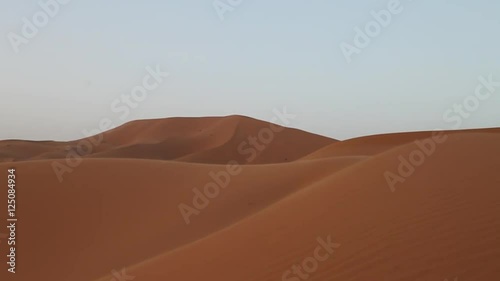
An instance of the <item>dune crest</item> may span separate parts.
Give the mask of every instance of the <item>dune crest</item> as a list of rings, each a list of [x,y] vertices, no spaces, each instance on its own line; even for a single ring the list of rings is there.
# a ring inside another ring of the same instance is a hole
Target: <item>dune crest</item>
[[[133,121],[98,135],[84,139],[66,142],[10,141],[0,141],[0,162],[26,161],[41,159],[64,159],[68,157],[70,150],[75,151],[81,158],[121,158],[171,160],[198,163],[224,164],[232,160],[249,164],[277,163],[293,161],[306,155],[326,145],[336,142],[336,140],[294,129],[247,117],[234,115],[225,117],[206,117],[202,118],[186,117]],[[91,153],[86,153],[88,144],[91,146]],[[78,152],[78,145],[82,145],[82,153]]]

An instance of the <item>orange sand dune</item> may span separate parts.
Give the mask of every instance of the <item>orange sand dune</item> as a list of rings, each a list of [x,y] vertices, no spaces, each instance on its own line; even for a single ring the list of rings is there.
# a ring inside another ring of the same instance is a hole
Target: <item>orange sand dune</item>
[[[177,205],[183,203],[193,206],[193,187],[203,191],[203,187],[214,180],[209,174],[227,170],[225,165],[206,165],[164,161],[116,159],[87,159],[60,184],[53,172],[50,160],[16,163],[19,181],[18,195],[24,208],[20,207],[18,216],[23,218],[20,224],[18,238],[26,250],[21,253],[24,267],[31,268],[29,272],[20,271],[19,276],[34,278],[38,275],[50,276],[50,280],[89,280],[108,273],[112,269],[135,263],[201,238],[264,208],[316,180],[357,162],[349,159],[328,159],[297,163],[241,166],[241,174],[230,177],[229,187],[220,189],[220,195],[210,201],[209,206],[201,210],[199,215],[189,216],[190,224],[186,224]],[[7,170],[10,164],[0,164],[0,170]],[[84,272],[74,270],[74,268],[85,268]],[[291,175],[283,179],[283,173]],[[58,263],[58,267],[51,266]]]
[[[80,157],[103,158],[127,158],[169,160],[200,163],[224,164],[232,160],[249,164],[276,163],[292,161],[302,157],[326,145],[336,142],[335,140],[294,129],[281,127],[270,123],[242,116],[191,118],[172,118],[134,121],[96,136],[85,139],[69,142],[40,142],[6,141],[0,142],[0,162],[37,160],[42,159],[64,159],[69,156],[69,151],[77,151],[78,144],[88,143],[92,149],[90,153],[78,152]],[[252,143],[252,137],[256,143]]]
[[[500,246],[498,242],[500,230],[500,215],[499,192],[500,174],[496,172],[500,166],[500,134],[452,134],[444,147],[429,159],[426,164],[394,193],[390,192],[383,176],[385,170],[397,166],[397,155],[410,153],[415,149],[413,145],[404,145],[335,173],[308,186],[248,218],[194,243],[140,263],[128,269],[128,274],[142,280],[199,280],[204,278],[211,280],[300,280],[291,273],[283,275],[294,265],[313,255],[319,237],[340,244],[328,258],[320,263],[313,273],[305,273],[310,280],[444,280],[449,277],[460,276],[460,280],[496,280],[500,275]],[[99,280],[109,280],[109,275]]]
[[[324,137],[289,128],[279,128],[277,133],[270,129],[279,127],[267,122],[240,116],[228,116],[230,117],[192,118],[173,118],[132,122],[104,134],[104,143],[113,144],[117,148],[94,154],[90,157],[111,158],[138,158],[172,160],[200,163],[224,164],[232,160],[249,164],[276,163],[292,161],[335,141]],[[256,149],[250,142],[249,137],[257,138],[260,134],[264,135],[265,141],[258,141]],[[271,141],[266,145],[268,136],[265,131],[272,132]]]
[[[410,132],[408,133],[389,134],[377,135],[355,138],[340,142],[333,143],[315,151],[310,154],[303,157],[302,159],[310,159],[323,158],[335,156],[352,156],[356,155],[365,156],[371,156],[397,146],[404,144],[431,137],[435,132]],[[446,131],[446,134],[451,134],[469,132],[491,132],[500,133],[500,129],[476,129],[474,130],[466,130]]]
[[[3,141],[0,141],[0,162],[4,162],[19,161],[28,160],[37,155],[44,154],[54,153],[60,151],[64,151],[64,143],[53,142],[45,141],[34,141],[12,140],[7,140]]]
[[[341,142],[289,128],[276,132],[272,140],[249,161],[250,154],[242,154],[237,147],[272,124],[240,116],[222,118],[173,118],[132,122],[104,133],[103,141],[59,182],[52,166],[54,162],[64,163],[64,153],[79,143],[0,141],[0,170],[6,180],[7,168],[16,167],[18,206],[18,271],[6,280],[132,280],[115,276],[123,272],[137,280],[437,280],[497,280],[500,276],[500,222],[500,173],[500,129],[452,131],[438,137],[430,132],[391,134],[353,139]],[[391,172],[399,181],[388,183],[386,173]],[[412,165],[399,172],[402,159]],[[0,235],[0,248],[5,258],[6,249]],[[423,163],[411,164],[421,154]],[[0,212],[0,220],[6,221],[6,212]],[[0,208],[6,209],[6,201],[1,200]],[[313,270],[305,270],[316,263]]]

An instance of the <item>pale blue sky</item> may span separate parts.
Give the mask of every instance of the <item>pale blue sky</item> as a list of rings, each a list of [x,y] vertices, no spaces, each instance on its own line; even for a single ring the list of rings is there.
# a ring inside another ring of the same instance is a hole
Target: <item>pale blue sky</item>
[[[210,0],[119,1],[75,0],[61,6],[59,12],[15,53],[8,38],[9,31],[20,35],[24,17],[31,19],[36,12],[41,11],[38,1],[2,0],[0,4],[0,33],[4,38],[0,43],[0,138],[45,139],[69,140],[83,137],[81,130],[98,128],[98,120],[107,117],[117,126],[128,120],[177,116],[203,116],[240,114],[266,120],[271,120],[273,108],[287,107],[288,111],[298,115],[290,126],[340,139],[378,133],[452,128],[454,124],[443,120],[443,114],[456,103],[473,94],[480,76],[492,75],[500,82],[500,2],[493,0],[401,0],[402,12],[393,16],[390,23],[348,64],[339,46],[343,42],[353,44],[355,26],[362,28],[373,19],[369,11],[385,9],[390,1],[364,1],[245,0],[220,20]],[[158,65],[170,73],[169,77],[123,120],[109,108],[113,101],[140,84],[146,73],[145,67]],[[462,128],[500,127],[500,87],[496,92],[463,121]]]

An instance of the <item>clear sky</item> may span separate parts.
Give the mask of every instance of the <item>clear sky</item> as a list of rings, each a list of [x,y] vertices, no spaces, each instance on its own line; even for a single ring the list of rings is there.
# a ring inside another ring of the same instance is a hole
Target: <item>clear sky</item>
[[[480,76],[492,75],[495,81],[500,81],[500,0],[401,0],[396,13],[389,12],[391,16],[362,49],[347,60],[340,46],[343,42],[355,47],[356,26],[363,30],[374,18],[370,11],[388,10],[392,0],[325,0],[321,1],[291,0],[221,0],[217,8],[231,7],[225,13],[215,11],[213,0],[182,1],[72,0],[58,8],[45,24],[41,4],[51,1],[1,0],[0,5],[0,33],[4,38],[0,43],[0,139],[48,139],[65,140],[81,138],[83,129],[94,130],[102,118],[112,119],[115,126],[131,120],[177,116],[215,116],[239,114],[270,121],[274,109],[286,107],[289,112],[297,115],[290,126],[340,139],[379,133],[406,131],[459,128],[449,113],[447,122],[443,116],[453,105],[474,94]],[[148,66],[154,69],[157,65],[170,75],[124,116],[113,111],[110,106],[123,95],[129,95],[134,87],[142,85]],[[483,101],[460,122],[460,128],[500,127],[500,86],[493,95]],[[30,39],[23,35],[24,17],[32,23],[37,20],[40,27]],[[16,54],[12,42],[12,33],[24,38]]]

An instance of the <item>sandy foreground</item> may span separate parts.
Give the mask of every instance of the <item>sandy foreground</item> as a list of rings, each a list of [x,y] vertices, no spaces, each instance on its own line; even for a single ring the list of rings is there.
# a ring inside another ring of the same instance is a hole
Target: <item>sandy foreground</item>
[[[288,280],[391,281],[500,280],[500,129],[404,133],[370,136],[341,141],[241,116],[199,118],[175,118],[135,121],[91,138],[68,142],[0,141],[0,184],[4,198],[0,198],[0,243],[0,280],[102,281],[205,280]],[[15,167],[16,182],[16,274],[8,273],[7,198],[8,171]]]

